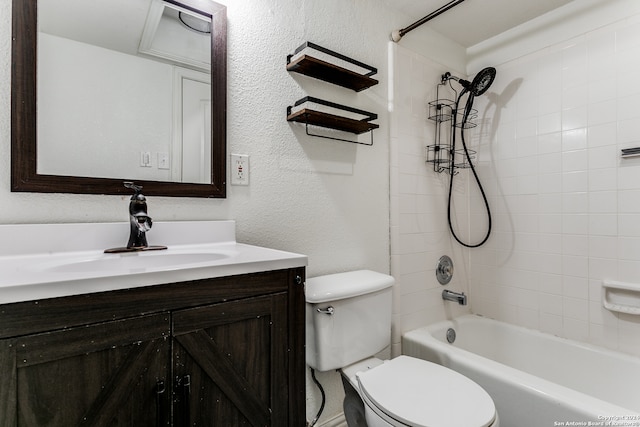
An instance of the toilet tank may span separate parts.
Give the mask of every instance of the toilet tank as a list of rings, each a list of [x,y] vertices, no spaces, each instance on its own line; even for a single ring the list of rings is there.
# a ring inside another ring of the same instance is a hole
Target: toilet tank
[[[368,270],[360,270],[323,276],[307,279],[305,287],[306,309],[306,361],[309,366],[320,371],[338,369],[374,355],[390,345],[391,333],[392,287],[394,280],[391,276]]]

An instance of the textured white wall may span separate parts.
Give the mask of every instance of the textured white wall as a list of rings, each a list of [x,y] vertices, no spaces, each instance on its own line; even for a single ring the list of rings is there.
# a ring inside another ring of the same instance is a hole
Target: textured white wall
[[[149,199],[150,213],[156,220],[220,219],[237,219],[239,240],[301,252],[310,255],[309,275],[364,267],[388,272],[388,130],[386,115],[386,52],[378,46],[386,46],[387,30],[393,28],[393,22],[387,22],[388,13],[376,12],[358,2],[322,2],[322,9],[317,10],[317,1],[229,2],[229,49],[228,138],[229,152],[250,154],[251,184],[248,188],[230,186],[227,200],[180,199],[153,197]],[[10,167],[10,0],[1,0],[0,32],[1,99],[0,120],[2,163],[0,179],[0,223],[118,221],[126,220],[127,201],[125,197],[14,193],[9,192]],[[285,121],[285,108],[307,93],[377,112],[381,129],[374,134],[375,146],[369,147],[327,141],[306,136],[302,127]],[[307,39],[314,41],[378,67],[381,84],[360,94],[325,83],[287,73],[285,69],[286,55]]]
[[[228,153],[250,154],[251,185],[247,187],[229,186],[227,200],[184,199],[155,197],[149,199],[150,215],[157,221],[236,219],[238,241],[308,254],[309,258],[308,276],[361,268],[389,272],[389,150],[387,41],[392,30],[404,27],[416,18],[400,16],[376,0],[272,0],[224,1],[228,9]],[[0,223],[112,222],[126,220],[128,198],[116,196],[10,193],[10,102],[11,0],[0,0]],[[306,136],[302,126],[285,122],[286,107],[307,94],[378,113],[380,129],[375,131],[373,147],[328,141]],[[286,72],[286,56],[307,39],[379,68],[379,85],[360,93]],[[428,51],[436,58],[453,58],[462,69],[465,63],[456,53],[460,48],[432,33],[425,31],[402,40],[405,45]],[[341,411],[341,386],[333,373],[322,378],[328,387],[329,401],[322,420],[329,419]],[[310,392],[308,411],[313,414],[318,406],[315,394]],[[152,230],[148,239],[154,244]]]

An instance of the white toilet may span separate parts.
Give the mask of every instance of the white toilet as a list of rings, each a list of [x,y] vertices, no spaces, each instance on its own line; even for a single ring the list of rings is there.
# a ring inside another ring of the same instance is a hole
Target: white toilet
[[[308,365],[319,371],[340,369],[345,387],[345,416],[350,427],[362,426],[375,427],[401,426],[420,427],[499,427],[498,416],[492,398],[480,386],[461,374],[437,364],[407,356],[402,356],[385,361],[373,357],[390,344],[393,277],[368,270],[362,270],[323,276],[307,279],[305,290],[306,298],[306,360]]]

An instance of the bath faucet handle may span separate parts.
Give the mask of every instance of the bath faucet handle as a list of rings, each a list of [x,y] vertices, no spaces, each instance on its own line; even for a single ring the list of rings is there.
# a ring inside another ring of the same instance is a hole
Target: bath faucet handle
[[[448,255],[443,255],[438,261],[436,268],[436,276],[438,281],[441,285],[445,285],[449,283],[453,276],[454,268],[452,259]]]

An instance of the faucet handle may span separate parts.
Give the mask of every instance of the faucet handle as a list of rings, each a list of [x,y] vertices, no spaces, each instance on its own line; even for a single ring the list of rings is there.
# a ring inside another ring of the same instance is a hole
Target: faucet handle
[[[147,215],[146,213],[142,212],[134,214],[132,216],[136,225],[140,231],[141,232],[148,232],[152,227],[152,218]]]
[[[137,185],[133,182],[130,181],[126,181],[123,183],[124,187],[129,188],[134,190],[136,194],[141,192],[139,191],[141,191],[143,187],[139,185]]]

